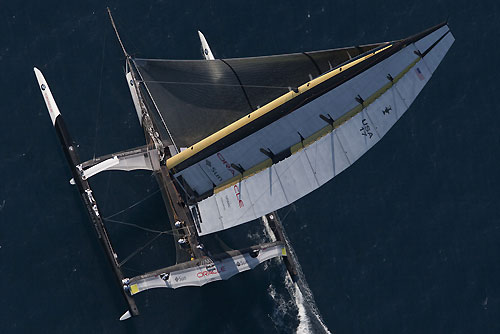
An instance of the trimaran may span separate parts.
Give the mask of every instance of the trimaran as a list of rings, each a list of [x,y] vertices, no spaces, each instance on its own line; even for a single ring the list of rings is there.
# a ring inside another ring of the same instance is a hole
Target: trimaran
[[[294,265],[287,255],[282,226],[275,211],[290,204],[326,183],[352,164],[384,136],[409,107],[426,84],[454,41],[446,22],[404,39],[388,42],[330,50],[251,58],[215,59],[203,34],[199,33],[205,60],[185,60],[141,59],[130,56],[124,48],[108,8],[112,24],[126,58],[125,76],[139,120],[146,136],[146,145],[81,162],[46,80],[38,69],[34,69],[37,80],[72,173],[71,183],[77,187],[128,306],[122,320],[139,314],[133,295],[152,288],[198,286],[218,280],[225,280],[240,272],[248,270],[271,258],[281,257],[293,279],[296,275]],[[112,170],[130,171],[139,169],[153,171],[161,190],[176,245],[176,264],[131,278],[124,277],[118,255],[114,250],[88,179],[100,172]],[[220,247],[212,240],[215,233],[259,218],[266,220],[276,237],[276,241],[237,250]]]

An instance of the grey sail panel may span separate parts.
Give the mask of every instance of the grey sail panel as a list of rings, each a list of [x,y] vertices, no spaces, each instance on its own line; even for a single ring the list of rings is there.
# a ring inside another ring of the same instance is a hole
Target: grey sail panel
[[[256,109],[315,77],[348,60],[383,44],[383,43],[364,46],[284,55],[218,60],[172,60],[134,59],[134,63],[155,104],[168,127],[177,146],[188,147]]]
[[[447,27],[434,37],[433,45],[424,58],[419,57],[417,47],[412,44],[353,79],[320,97],[260,131],[248,146],[255,149],[245,152],[244,158],[236,153],[243,147],[236,148],[241,142],[220,151],[217,155],[204,160],[212,163],[211,170],[205,168],[206,174],[218,175],[222,179],[230,177],[230,166],[234,159],[245,162],[253,157],[258,160],[258,147],[268,147],[275,144],[277,132],[283,131],[287,134],[296,133],[297,128],[302,130],[304,139],[303,144],[299,141],[289,147],[290,156],[277,162],[263,158],[242,177],[238,176],[221,183],[214,190],[214,194],[202,200],[197,204],[200,218],[200,234],[206,234],[229,228],[257,218],[262,215],[285,206],[315,190],[351,165],[375,144],[390,128],[408,108],[430,78],[433,72],[454,41],[453,37]],[[320,122],[308,129],[302,124],[319,119],[318,114],[327,112],[329,107],[333,118],[340,122],[332,127]],[[181,172],[185,181],[196,183],[196,179],[190,179],[188,168]],[[362,105],[355,101],[356,92],[365,99]],[[221,155],[226,163],[220,164],[217,160]],[[266,143],[267,135],[271,137],[270,141]],[[351,98],[343,100],[346,95]],[[280,146],[283,138],[279,138]]]

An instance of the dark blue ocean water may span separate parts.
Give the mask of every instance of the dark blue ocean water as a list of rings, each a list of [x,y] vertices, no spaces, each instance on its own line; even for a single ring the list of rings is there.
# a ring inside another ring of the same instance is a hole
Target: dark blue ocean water
[[[498,105],[500,6],[497,1],[392,1],[380,3],[373,1],[246,2],[224,1],[175,2],[171,1],[1,1],[0,6],[0,282],[0,332],[95,333],[295,333],[298,327],[317,331],[317,326],[309,326],[286,288],[282,269],[277,261],[207,287],[149,291],[137,297],[142,316],[122,323],[116,319],[126,310],[76,190],[68,184],[70,174],[31,69],[36,65],[44,72],[83,159],[144,144],[144,140],[123,76],[123,58],[106,15],[105,6],[110,5],[129,53],[145,57],[200,59],[197,28],[203,31],[217,57],[237,57],[305,51],[384,41],[405,37],[448,19],[456,42],[416,102],[379,144],[332,182],[280,212],[308,282],[326,326],[334,333],[500,333],[500,219],[498,213],[500,194],[500,112]],[[98,175],[91,183],[104,215],[110,215],[155,192],[158,187],[149,173],[119,173]],[[163,237],[126,265],[130,275],[174,262],[172,240]],[[165,225],[165,214],[159,194],[119,216],[121,220],[160,229]],[[153,236],[121,225],[108,226],[118,253],[125,257]],[[226,234],[236,248],[236,237],[256,234],[263,228],[252,222]]]

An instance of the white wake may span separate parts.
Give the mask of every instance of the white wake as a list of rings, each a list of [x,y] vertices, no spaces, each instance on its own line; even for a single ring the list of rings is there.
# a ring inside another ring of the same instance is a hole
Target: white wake
[[[308,285],[299,262],[284,230],[282,229],[289,256],[295,264],[298,275],[298,280],[294,283],[286,270],[285,275],[285,286],[293,300],[293,306],[297,312],[298,320],[299,323],[296,330],[296,334],[314,333],[319,331],[330,334],[331,333],[323,321],[315,302],[313,294]],[[282,311],[283,307],[287,304],[281,299],[276,296],[276,291],[271,284],[269,293],[278,306],[278,310]],[[276,238],[269,225],[267,220],[264,216],[262,220],[267,235],[272,241],[276,241]]]

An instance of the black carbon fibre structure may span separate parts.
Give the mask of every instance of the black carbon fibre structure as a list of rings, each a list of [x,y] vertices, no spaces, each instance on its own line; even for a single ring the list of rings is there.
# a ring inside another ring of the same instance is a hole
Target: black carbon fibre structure
[[[57,115],[54,126],[61,144],[64,153],[72,174],[73,178],[89,215],[90,220],[95,228],[99,241],[105,252],[106,256],[110,263],[117,283],[124,298],[127,303],[131,315],[136,316],[140,314],[133,298],[124,290],[122,281],[124,277],[117,260],[117,256],[113,248],[105,226],[100,215],[96,202],[92,194],[92,191],[87,180],[83,178],[82,173],[76,166],[80,165],[80,160],[72,140],[67,129],[64,121],[61,115]]]

